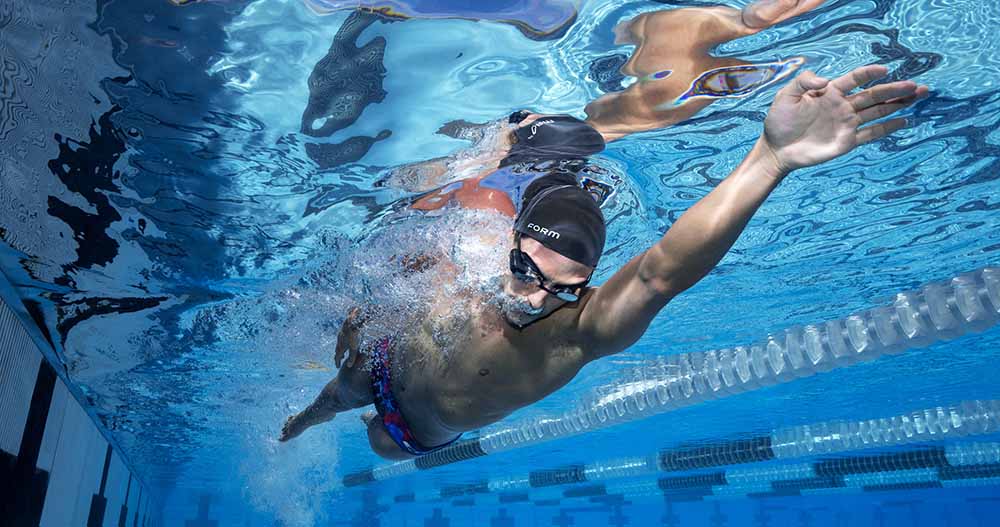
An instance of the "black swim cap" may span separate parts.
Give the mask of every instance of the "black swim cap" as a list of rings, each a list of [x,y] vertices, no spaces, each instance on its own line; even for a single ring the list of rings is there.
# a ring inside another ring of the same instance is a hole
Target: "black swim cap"
[[[574,176],[570,174],[558,174],[540,178],[531,184],[525,192],[525,203],[517,218],[514,230],[539,242],[546,247],[566,257],[595,268],[603,252],[606,235],[605,221],[598,203],[590,193],[579,187]]]
[[[512,145],[509,155],[500,163],[500,167],[516,163],[551,160],[582,159],[602,151],[605,147],[603,136],[594,128],[582,120],[566,115],[556,115],[554,116],[542,116],[528,125],[521,127],[514,131],[516,143]],[[513,114],[510,121],[515,122]]]

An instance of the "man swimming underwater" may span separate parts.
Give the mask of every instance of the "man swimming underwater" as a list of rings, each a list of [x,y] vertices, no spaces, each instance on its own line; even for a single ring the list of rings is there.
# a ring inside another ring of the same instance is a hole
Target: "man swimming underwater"
[[[852,93],[857,88],[887,75],[885,66],[864,66],[831,81],[806,71],[780,90],[764,121],[764,131],[744,160],[724,181],[682,215],[653,247],[635,257],[598,288],[588,285],[605,245],[605,222],[593,195],[576,184],[576,177],[553,158],[539,157],[552,141],[538,143],[535,139],[563,127],[584,139],[614,136],[614,126],[593,124],[594,137],[568,119],[516,113],[511,120],[520,120],[513,136],[526,158],[507,161],[505,167],[540,163],[548,171],[510,194],[499,189],[502,185],[477,185],[463,196],[459,187],[427,206],[434,209],[441,202],[498,210],[516,217],[510,237],[509,273],[502,283],[506,295],[517,300],[498,307],[485,306],[461,327],[462,351],[444,360],[428,326],[415,328],[403,339],[384,337],[363,351],[357,342],[366,322],[361,310],[353,310],[343,325],[335,353],[339,374],[305,410],[287,419],[280,440],[287,440],[341,412],[375,403],[377,414],[365,414],[372,450],[388,459],[403,459],[430,453],[456,440],[461,433],[493,423],[565,386],[588,362],[625,350],[640,338],[658,312],[673,298],[696,283],[721,260],[767,197],[791,171],[825,162],[904,127],[903,118],[865,125],[902,109],[928,94],[928,89],[911,81],[892,82]],[[721,7],[715,14],[745,21],[766,12],[773,22],[821,2],[763,0],[740,12]],[[671,35],[672,40],[683,40],[685,33]]]

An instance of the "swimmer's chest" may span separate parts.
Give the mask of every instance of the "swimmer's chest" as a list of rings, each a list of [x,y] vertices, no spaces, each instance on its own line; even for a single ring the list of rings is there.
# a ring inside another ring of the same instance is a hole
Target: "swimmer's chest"
[[[504,414],[541,399],[564,385],[575,376],[584,363],[582,352],[570,342],[551,336],[559,331],[516,331],[505,324],[498,315],[487,311],[470,319],[461,343],[454,349],[439,351],[441,357],[434,368],[429,368],[424,379],[430,392],[448,401],[452,411],[460,411],[464,408],[489,414]]]

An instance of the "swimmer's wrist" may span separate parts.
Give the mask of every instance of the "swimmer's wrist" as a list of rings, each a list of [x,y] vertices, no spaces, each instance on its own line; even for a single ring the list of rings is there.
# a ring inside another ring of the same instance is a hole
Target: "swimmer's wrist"
[[[782,162],[780,157],[772,146],[768,142],[766,136],[762,135],[758,140],[747,157],[747,161],[752,163],[755,167],[763,172],[766,176],[771,178],[778,182],[782,181],[792,170],[787,164]]]

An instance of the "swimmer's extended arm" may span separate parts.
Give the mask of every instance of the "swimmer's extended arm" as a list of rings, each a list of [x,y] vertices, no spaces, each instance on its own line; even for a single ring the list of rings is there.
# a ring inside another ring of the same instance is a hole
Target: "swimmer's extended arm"
[[[866,66],[832,81],[805,72],[779,92],[766,118],[764,133],[744,160],[724,181],[682,215],[657,244],[632,260],[587,299],[580,316],[580,330],[593,346],[593,355],[597,357],[622,351],[639,339],[658,312],[675,296],[692,286],[712,270],[736,241],[755,212],[786,175],[794,169],[815,165],[845,154],[860,144],[878,139],[903,127],[906,120],[897,119],[865,127],[861,126],[906,107],[929,92],[927,88],[910,81],[889,83],[848,95],[855,88],[884,76],[888,72],[883,66]]]

